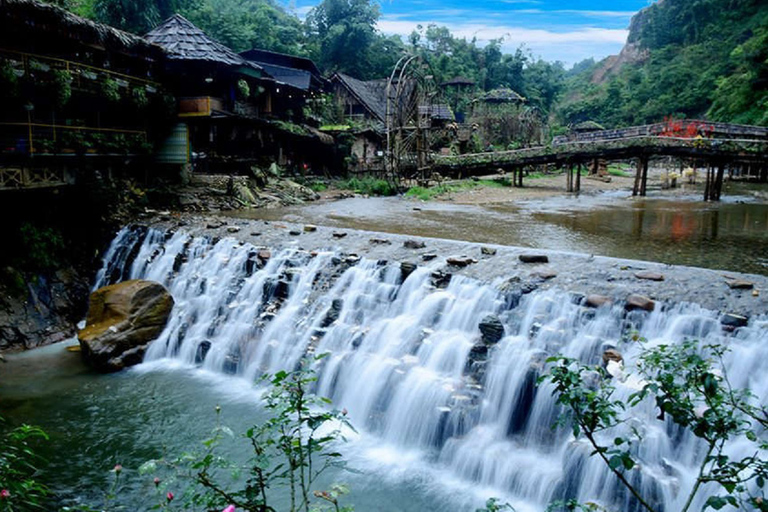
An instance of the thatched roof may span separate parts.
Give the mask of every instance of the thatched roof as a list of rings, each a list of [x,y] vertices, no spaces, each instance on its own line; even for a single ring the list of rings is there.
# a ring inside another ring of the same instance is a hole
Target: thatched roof
[[[455,86],[453,87],[464,86],[475,86],[476,82],[463,76],[459,76],[449,80],[441,83],[440,86],[442,87]]]
[[[3,38],[10,37],[18,37],[18,34],[30,34],[36,36],[43,34],[53,37],[75,40],[83,44],[108,50],[135,55],[158,57],[162,55],[162,50],[141,37],[77,16],[62,8],[36,0],[0,0],[0,32]]]
[[[606,129],[603,126],[594,121],[588,120],[573,126],[572,129],[575,132],[580,133],[598,131],[602,131]]]
[[[522,102],[526,102],[525,98],[516,92],[509,88],[498,88],[487,92],[476,99],[475,101],[479,101],[487,103],[501,103]]]
[[[201,30],[181,15],[175,14],[144,36],[147,40],[164,48],[170,60],[199,61],[236,66],[243,66],[261,70],[262,68],[255,63],[251,63],[227,47],[212,39]]]

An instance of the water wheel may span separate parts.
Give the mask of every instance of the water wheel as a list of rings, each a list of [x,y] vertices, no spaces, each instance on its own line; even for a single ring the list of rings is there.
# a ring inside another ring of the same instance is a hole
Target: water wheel
[[[418,56],[404,56],[398,61],[389,78],[386,89],[386,101],[387,171],[389,180],[398,184],[404,180],[426,180],[429,175],[431,159],[431,142],[435,135],[432,124],[437,107],[438,89],[428,64]]]

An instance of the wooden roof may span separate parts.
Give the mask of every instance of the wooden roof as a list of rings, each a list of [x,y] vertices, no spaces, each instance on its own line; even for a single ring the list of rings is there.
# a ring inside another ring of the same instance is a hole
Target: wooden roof
[[[18,37],[18,34],[33,34],[37,36],[44,34],[65,39],[75,40],[83,44],[108,50],[140,56],[162,57],[162,49],[140,37],[118,29],[80,17],[62,8],[36,0],[0,0],[0,31],[3,37]]]
[[[164,48],[170,60],[200,61],[235,66],[250,67],[259,70],[263,69],[256,64],[248,61],[227,47],[212,39],[192,23],[179,14],[175,14],[144,36],[147,40]]]
[[[387,79],[382,79],[378,80],[362,81],[341,73],[336,73],[331,80],[336,80],[351,92],[350,93],[366,108],[372,116],[382,123],[386,123],[387,99],[386,95]]]

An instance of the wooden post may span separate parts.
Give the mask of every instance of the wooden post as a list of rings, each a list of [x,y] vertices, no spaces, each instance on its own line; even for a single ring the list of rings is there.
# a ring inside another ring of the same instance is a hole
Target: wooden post
[[[707,162],[706,175],[705,187],[704,196],[704,200],[709,202],[710,198],[711,176],[711,165]]]
[[[649,160],[647,156],[643,156],[641,159],[642,163],[642,178],[640,192],[640,196],[646,196],[647,181],[648,173],[648,160]]]
[[[716,180],[715,179],[714,195],[713,199],[716,201],[719,201],[721,197],[723,182],[725,166],[723,162],[720,162],[718,166]]]
[[[642,171],[642,157],[640,157],[637,162],[636,173],[634,183],[632,196],[638,196],[640,189],[640,182]]]
[[[569,163],[568,165],[567,172],[567,192],[573,192],[573,163]]]
[[[580,175],[581,177],[582,164],[583,163],[579,162],[577,170],[576,179],[576,192],[580,192],[580,184],[581,180]]]
[[[523,186],[523,172],[524,170],[522,166],[520,167],[518,167],[518,187],[522,188]]]

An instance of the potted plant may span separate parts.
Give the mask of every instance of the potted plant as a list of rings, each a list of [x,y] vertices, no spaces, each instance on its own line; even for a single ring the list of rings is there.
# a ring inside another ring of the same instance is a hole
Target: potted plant
[[[104,98],[111,102],[119,102],[121,98],[120,87],[117,81],[107,77],[102,82],[101,87],[101,91]]]
[[[71,84],[73,80],[72,75],[68,70],[54,70],[51,83],[52,84],[54,99],[54,103],[56,107],[61,108],[69,102],[72,94]]]

